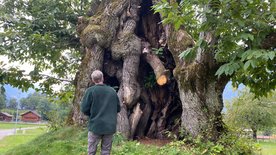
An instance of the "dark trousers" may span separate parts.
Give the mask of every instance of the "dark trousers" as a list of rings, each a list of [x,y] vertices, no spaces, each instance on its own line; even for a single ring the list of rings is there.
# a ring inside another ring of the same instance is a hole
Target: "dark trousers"
[[[113,134],[103,135],[97,135],[90,131],[88,133],[88,155],[95,155],[97,151],[97,147],[100,141],[101,141],[101,155],[110,155],[112,144],[112,142]]]

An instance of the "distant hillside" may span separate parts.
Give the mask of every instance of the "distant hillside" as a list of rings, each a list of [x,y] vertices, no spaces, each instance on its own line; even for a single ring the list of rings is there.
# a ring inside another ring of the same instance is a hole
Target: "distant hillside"
[[[13,87],[9,85],[5,85],[4,87],[6,91],[6,96],[8,100],[9,100],[9,99],[14,97],[15,98],[23,98],[28,96],[28,94],[32,93],[36,90],[30,89],[26,92],[23,92],[19,89]]]

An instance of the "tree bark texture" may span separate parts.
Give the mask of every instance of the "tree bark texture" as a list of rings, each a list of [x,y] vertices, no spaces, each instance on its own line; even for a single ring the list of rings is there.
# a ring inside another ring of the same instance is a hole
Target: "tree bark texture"
[[[166,131],[171,131],[175,133],[182,129],[194,136],[200,135],[208,131],[211,137],[213,136],[218,137],[222,126],[221,118],[222,102],[221,96],[226,80],[218,79],[214,75],[217,65],[213,59],[212,52],[198,51],[198,55],[196,59],[191,61],[186,61],[179,59],[178,55],[186,49],[194,45],[194,41],[184,29],[175,30],[169,25],[164,25],[160,24],[161,18],[159,14],[154,14],[150,7],[153,5],[151,0],[95,0],[91,5],[91,9],[88,13],[88,17],[79,17],[77,31],[85,51],[79,71],[76,77],[76,87],[73,112],[73,121],[77,124],[84,124],[85,117],[80,113],[79,106],[82,97],[86,89],[91,86],[90,75],[94,70],[98,69],[103,71],[105,78],[105,83],[118,88],[118,95],[121,102],[121,111],[118,116],[118,120],[117,131],[130,138],[147,136],[157,138],[162,138],[166,137]],[[151,48],[162,49],[162,52],[158,54],[154,53]],[[203,34],[206,39],[209,34]],[[181,119],[181,125],[178,123]]]

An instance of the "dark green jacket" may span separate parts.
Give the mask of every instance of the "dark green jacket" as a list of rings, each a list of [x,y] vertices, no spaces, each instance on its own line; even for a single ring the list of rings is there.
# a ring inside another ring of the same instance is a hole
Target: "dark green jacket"
[[[111,87],[103,84],[99,84],[91,87],[87,89],[85,94],[82,100],[81,106],[81,110],[85,115],[89,116],[88,126],[88,130],[94,132],[92,133],[100,135],[107,134],[112,134],[116,132],[117,117],[117,113],[120,112],[120,102],[115,90]]]

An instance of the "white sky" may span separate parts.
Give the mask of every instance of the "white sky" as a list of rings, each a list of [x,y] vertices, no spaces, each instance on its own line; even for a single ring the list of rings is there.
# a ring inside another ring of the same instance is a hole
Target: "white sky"
[[[7,69],[13,67],[17,67],[23,70],[25,70],[26,75],[27,74],[34,69],[34,66],[31,65],[27,63],[14,62],[10,63],[12,62],[9,62],[9,60],[7,56],[0,56],[0,61],[1,61],[5,64],[4,68]]]
[[[20,69],[25,71],[24,74],[29,74],[32,70],[33,72],[34,66],[28,63],[14,62],[9,62],[9,60],[7,56],[1,56],[0,54],[0,62],[3,62],[4,64],[4,69],[8,69],[12,67],[16,67]],[[53,91],[59,91],[62,87],[62,85],[54,85],[51,87],[55,90]],[[50,70],[45,70],[47,71],[43,71],[42,74],[46,75],[53,76],[53,75]],[[35,86],[39,87],[39,83],[36,83]],[[27,75],[26,78],[29,78]]]

